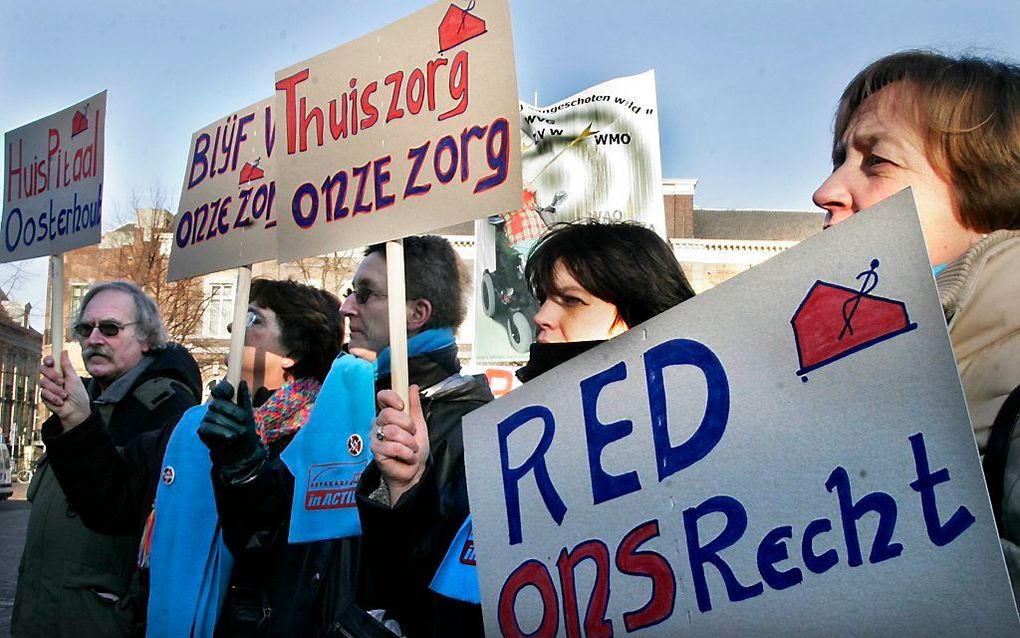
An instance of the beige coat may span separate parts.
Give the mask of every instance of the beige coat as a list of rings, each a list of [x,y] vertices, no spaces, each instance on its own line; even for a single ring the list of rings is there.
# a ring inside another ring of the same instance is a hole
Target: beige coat
[[[948,323],[949,332],[979,449],[984,453],[994,419],[1009,393],[1020,384],[1020,231],[1000,230],[985,237],[937,276],[939,293]],[[1003,546],[1015,596],[1020,595],[1020,430],[1013,433],[1006,470],[1003,503]]]

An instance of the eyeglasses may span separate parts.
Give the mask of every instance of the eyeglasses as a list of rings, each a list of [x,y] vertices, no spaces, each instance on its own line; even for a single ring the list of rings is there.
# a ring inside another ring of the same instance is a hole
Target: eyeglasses
[[[98,329],[102,336],[110,338],[117,336],[121,330],[138,322],[132,322],[121,324],[114,321],[100,321],[95,323],[88,323],[82,322],[76,323],[73,327],[73,332],[81,339],[86,339],[92,334],[93,330]]]
[[[387,295],[372,290],[366,287],[359,287],[357,288],[348,288],[345,294],[345,297],[349,297],[354,294],[355,299],[359,305],[363,305],[367,303],[373,295],[379,298],[386,298]]]
[[[247,312],[246,323],[246,328],[250,328],[258,324],[262,323],[263,319],[259,314],[254,311],[249,309]]]

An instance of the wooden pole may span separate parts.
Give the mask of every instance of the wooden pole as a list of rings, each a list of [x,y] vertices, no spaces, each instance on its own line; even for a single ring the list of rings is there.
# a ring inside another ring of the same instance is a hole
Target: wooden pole
[[[54,361],[54,368],[58,375],[62,373],[62,352],[64,340],[63,335],[64,330],[63,311],[63,257],[62,252],[51,256],[50,263],[50,284],[51,296],[50,317],[51,351]]]
[[[387,281],[389,320],[389,338],[391,377],[391,388],[401,397],[407,413],[408,407],[408,379],[405,280],[404,257],[402,240],[393,240],[386,242]]]
[[[237,274],[230,343],[227,364],[227,379],[235,389],[235,401],[237,396],[237,391],[241,376],[244,347],[245,334],[247,327],[247,314],[252,273],[252,265],[246,265],[238,267]],[[255,391],[251,387],[249,391]]]

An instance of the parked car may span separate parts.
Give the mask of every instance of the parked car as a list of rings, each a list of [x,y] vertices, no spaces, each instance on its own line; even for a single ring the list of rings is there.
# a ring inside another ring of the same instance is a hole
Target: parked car
[[[5,500],[13,495],[12,474],[12,460],[8,449],[5,444],[0,444],[0,500]]]

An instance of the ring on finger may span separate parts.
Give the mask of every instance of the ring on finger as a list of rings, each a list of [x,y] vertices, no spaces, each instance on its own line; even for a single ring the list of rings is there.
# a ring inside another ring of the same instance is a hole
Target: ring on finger
[[[378,441],[386,441],[385,436],[383,432],[383,426],[377,426],[376,432],[375,435]]]

